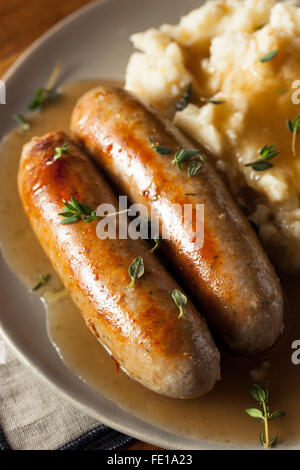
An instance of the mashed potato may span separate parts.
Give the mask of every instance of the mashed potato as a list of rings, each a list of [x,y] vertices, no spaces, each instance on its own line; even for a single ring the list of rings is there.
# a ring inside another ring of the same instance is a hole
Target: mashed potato
[[[192,102],[183,110],[172,114],[176,125],[207,148],[216,159],[216,164],[225,174],[237,202],[245,205],[246,188],[253,188],[251,201],[248,194],[246,203],[252,211],[251,218],[259,227],[261,239],[277,263],[286,270],[300,270],[300,132],[296,142],[296,155],[292,151],[292,135],[286,124],[287,119],[294,120],[300,113],[300,99],[300,10],[293,1],[277,2],[273,0],[211,0],[181,19],[178,25],[164,25],[159,28],[133,35],[132,40],[137,52],[133,54],[128,65],[126,80],[126,88],[147,101],[171,113],[175,110],[175,104],[182,96],[189,84],[193,84]],[[266,145],[273,145],[281,153],[272,159],[273,167],[263,171],[244,166],[259,159],[259,152]],[[204,101],[205,97],[226,103],[217,105]],[[273,52],[272,60],[260,61]]]

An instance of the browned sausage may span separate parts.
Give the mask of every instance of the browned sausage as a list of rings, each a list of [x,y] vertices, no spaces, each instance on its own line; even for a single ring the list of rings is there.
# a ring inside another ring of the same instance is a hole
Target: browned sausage
[[[177,135],[175,129],[160,117],[153,108],[148,108],[123,89],[100,87],[89,92],[78,102],[72,117],[71,129],[75,138],[99,163],[103,169],[135,203],[141,203],[153,208],[162,221],[163,228],[169,239],[165,241],[165,251],[182,280],[191,291],[199,305],[203,305],[209,322],[223,340],[234,350],[244,355],[252,355],[263,351],[272,346],[278,337],[283,323],[283,299],[280,284],[271,265],[247,220],[233,201],[228,191],[207,159],[198,175],[190,178],[187,173],[187,163],[183,164],[182,171],[172,164],[173,155],[183,148],[194,148]],[[175,204],[190,204],[195,208],[197,204],[205,204],[205,239],[203,248],[187,231],[182,230],[181,217],[170,213],[170,208]],[[160,155],[149,143],[149,136],[155,142],[172,150],[172,155]]]
[[[105,202],[117,207],[116,197],[92,163],[69,139],[64,133],[58,132],[34,139],[24,147],[18,178],[19,189],[25,211],[38,238],[73,300],[81,310],[87,325],[131,377],[158,393],[175,398],[193,398],[208,392],[219,378],[219,353],[205,323],[189,300],[186,306],[183,319],[178,319],[179,312],[171,296],[174,289],[180,289],[174,280],[149,251],[147,245],[140,241],[106,239],[101,241],[96,234],[97,220],[90,223],[80,221],[72,225],[61,225],[62,218],[59,214],[72,197],[94,209]],[[130,288],[128,269],[133,260],[140,256],[144,257],[145,275],[136,281],[134,288]],[[55,148],[68,144],[68,153],[54,162]]]

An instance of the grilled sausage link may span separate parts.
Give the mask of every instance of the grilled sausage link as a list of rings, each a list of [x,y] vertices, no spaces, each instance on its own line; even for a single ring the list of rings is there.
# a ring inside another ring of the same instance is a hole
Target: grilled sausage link
[[[205,322],[189,300],[186,306],[183,319],[178,319],[179,311],[172,299],[173,289],[180,289],[174,280],[149,251],[147,245],[140,241],[109,239],[102,240],[97,237],[96,231],[97,221],[89,222],[79,221],[71,225],[61,225],[64,203],[69,202],[72,197],[94,209],[101,204],[111,204],[117,208],[117,201],[110,188],[93,164],[64,133],[58,132],[34,139],[24,147],[18,177],[19,189],[25,211],[39,240],[72,298],[82,312],[87,325],[131,377],[157,393],[176,398],[190,398],[197,397],[211,390],[219,377],[219,354]],[[133,260],[140,256],[144,257],[145,275],[136,281],[134,288],[130,287],[128,269]],[[68,152],[54,162],[55,149],[68,144]]]
[[[272,346],[280,334],[283,322],[283,298],[280,285],[274,271],[249,223],[237,206],[207,158],[199,174],[193,177],[187,175],[187,163],[182,165],[182,171],[172,164],[174,153],[184,148],[192,148],[191,144],[181,137],[173,127],[162,119],[152,107],[148,108],[134,97],[122,89],[106,87],[100,87],[89,92],[80,99],[72,115],[71,130],[74,137],[99,163],[101,167],[135,203],[141,203],[153,209],[162,222],[163,231],[169,239],[165,241],[165,252],[183,281],[193,294],[198,305],[203,306],[211,326],[230,348],[243,355],[250,356],[261,352]],[[205,238],[203,247],[186,231],[182,229],[181,216],[171,211],[175,204],[191,204],[195,210],[197,204],[205,204]],[[157,144],[172,149],[172,155],[162,155],[149,143],[149,136]]]

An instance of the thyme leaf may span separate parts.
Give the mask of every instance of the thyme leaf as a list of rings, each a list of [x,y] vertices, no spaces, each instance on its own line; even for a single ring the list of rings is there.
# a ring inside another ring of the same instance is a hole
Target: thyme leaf
[[[49,274],[45,276],[41,275],[39,276],[39,280],[36,285],[33,286],[31,290],[34,292],[38,290],[38,289],[47,283],[50,278],[50,276]]]
[[[56,153],[55,154],[53,158],[53,161],[56,161],[60,159],[63,155],[67,155],[68,153],[68,144],[64,143],[61,147],[57,147],[55,150]]]
[[[16,121],[20,124],[23,131],[27,131],[30,130],[31,126],[29,122],[23,116],[19,114],[15,114],[13,117],[15,121]]]
[[[245,412],[251,417],[256,419],[260,419],[263,423],[265,428],[264,432],[260,432],[260,439],[261,443],[265,448],[269,448],[273,447],[277,444],[278,440],[278,436],[271,440],[269,436],[269,420],[280,418],[287,414],[281,411],[276,411],[271,414],[268,406],[269,396],[269,391],[267,386],[263,387],[260,385],[255,384],[252,389],[248,390],[248,392],[252,398],[260,404],[261,410],[254,408],[246,409]]]
[[[265,63],[270,61],[274,59],[277,55],[279,51],[278,50],[274,50],[272,51],[271,51],[259,59],[259,60],[261,63]]]
[[[192,83],[190,83],[187,88],[182,97],[175,105],[175,106],[178,111],[182,111],[183,110],[189,105],[191,101],[192,89]]]
[[[133,288],[135,284],[136,279],[137,279],[141,278],[144,274],[145,270],[144,269],[144,261],[142,257],[138,257],[132,262],[129,268],[129,275],[131,279],[132,283],[131,281],[130,287]]]
[[[180,319],[184,317],[184,313],[183,308],[187,303],[187,297],[180,291],[176,289],[172,291],[172,298],[179,309],[180,313],[178,319]]]

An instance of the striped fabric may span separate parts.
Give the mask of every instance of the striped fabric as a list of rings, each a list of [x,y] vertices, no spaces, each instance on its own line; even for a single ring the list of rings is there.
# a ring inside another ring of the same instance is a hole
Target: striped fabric
[[[107,427],[76,409],[68,401],[57,395],[43,383],[27,368],[18,361],[7,348],[5,364],[0,364],[0,450],[98,450],[115,450],[130,442],[131,438]]]
[[[128,443],[133,439],[128,436],[126,436],[115,431],[103,425],[101,425],[96,428],[84,434],[71,442],[67,443],[58,450],[76,451],[77,450],[106,450],[111,451],[116,450]],[[0,428],[0,450],[12,450],[1,427]]]

